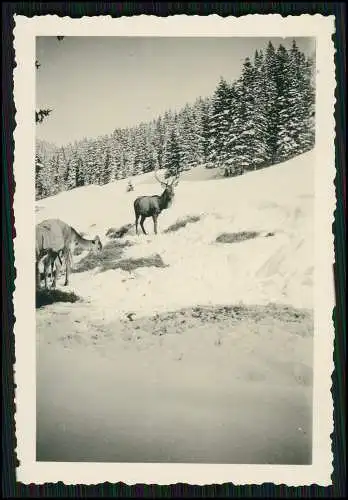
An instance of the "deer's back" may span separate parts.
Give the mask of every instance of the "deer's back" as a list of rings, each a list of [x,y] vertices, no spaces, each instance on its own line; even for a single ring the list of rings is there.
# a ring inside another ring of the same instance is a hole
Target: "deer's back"
[[[134,206],[135,212],[140,214],[147,215],[152,215],[157,212],[159,211],[159,197],[158,195],[154,195],[152,196],[142,196],[137,198],[134,202]]]
[[[42,254],[49,250],[56,252],[58,252],[66,246],[70,244],[72,236],[70,226],[58,219],[48,219],[43,221],[36,226],[36,252]]]

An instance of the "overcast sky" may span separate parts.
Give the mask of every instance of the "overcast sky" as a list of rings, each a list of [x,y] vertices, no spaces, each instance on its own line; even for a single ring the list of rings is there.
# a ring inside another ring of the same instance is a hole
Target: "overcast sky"
[[[206,97],[212,94],[221,75],[229,81],[239,78],[242,65],[246,57],[253,57],[255,50],[265,48],[269,40],[277,47],[280,43],[289,48],[293,39],[269,38],[192,37],[182,38],[153,37],[68,37],[59,43],[56,37],[37,37],[37,58],[42,66],[36,72],[36,108],[53,108],[51,115],[36,127],[37,137],[59,145],[63,145],[85,137],[90,138],[112,133],[115,128],[130,126],[151,120],[168,109],[179,109],[188,102],[192,102],[199,96]],[[307,54],[314,52],[314,40],[309,38],[296,38],[299,48]]]

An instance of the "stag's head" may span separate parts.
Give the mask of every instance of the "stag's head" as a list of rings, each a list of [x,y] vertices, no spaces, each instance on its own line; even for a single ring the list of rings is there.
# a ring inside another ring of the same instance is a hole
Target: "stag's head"
[[[162,179],[158,178],[157,172],[155,169],[155,177],[156,179],[161,185],[164,189],[162,196],[166,198],[167,204],[169,206],[170,206],[174,198],[175,194],[175,189],[178,184],[179,180],[179,174],[177,169],[175,176],[170,180],[168,181],[160,180]]]
[[[98,235],[93,239],[93,243],[94,251],[99,252],[102,250],[102,244],[100,239]]]

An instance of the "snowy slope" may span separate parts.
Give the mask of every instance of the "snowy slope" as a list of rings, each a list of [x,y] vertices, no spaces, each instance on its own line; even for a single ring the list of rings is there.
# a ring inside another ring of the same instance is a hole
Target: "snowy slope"
[[[198,304],[258,303],[279,302],[301,307],[312,307],[313,275],[313,213],[315,153],[312,151],[282,164],[231,179],[216,179],[216,171],[208,171],[199,167],[185,174],[179,184],[173,206],[162,213],[159,219],[159,234],[155,237],[151,218],[144,223],[149,235],[136,237],[133,233],[125,238],[134,244],[126,249],[123,257],[144,257],[159,253],[168,268],[139,268],[131,273],[117,269],[100,273],[97,269],[88,272],[72,274],[70,288],[84,298],[90,300],[95,314],[114,316],[130,311],[146,314]],[[60,218],[89,237],[99,234],[103,243],[107,241],[105,234],[108,229],[134,222],[133,201],[136,196],[147,194],[160,194],[161,188],[151,173],[131,178],[136,188],[131,194],[126,192],[127,179],[102,186],[89,186],[75,189],[37,202],[37,222],[52,217]],[[222,233],[232,233],[242,231],[259,231],[264,235],[251,240],[230,244],[216,243],[216,238]],[[200,220],[172,233],[162,233],[164,229],[187,215],[201,216]],[[264,237],[270,231],[274,236]]]

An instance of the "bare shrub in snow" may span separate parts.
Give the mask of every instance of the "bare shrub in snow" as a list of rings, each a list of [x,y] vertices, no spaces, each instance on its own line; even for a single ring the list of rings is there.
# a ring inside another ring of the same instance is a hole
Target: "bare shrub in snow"
[[[168,267],[163,261],[159,254],[155,254],[147,257],[135,258],[131,258],[123,259],[115,262],[104,262],[102,265],[101,271],[105,271],[113,269],[119,269],[130,272],[138,268],[151,267],[163,268]]]
[[[219,235],[216,239],[216,242],[221,243],[234,243],[244,241],[249,239],[253,239],[259,236],[260,234],[259,232],[251,231],[242,231],[244,232],[228,233],[223,233]]]
[[[116,239],[117,238],[122,238],[125,234],[129,233],[130,229],[132,228],[133,224],[126,224],[118,228],[109,228],[106,233],[106,236],[110,238]]]
[[[186,227],[187,224],[192,223],[198,222],[201,218],[200,216],[187,216],[187,217],[180,219],[173,224],[171,225],[163,231],[164,233],[175,232],[182,228]]]

